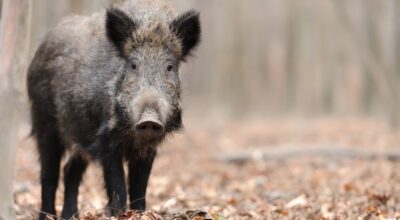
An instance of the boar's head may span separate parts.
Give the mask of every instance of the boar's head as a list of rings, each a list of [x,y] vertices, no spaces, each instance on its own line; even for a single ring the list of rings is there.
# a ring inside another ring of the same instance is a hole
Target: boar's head
[[[197,46],[200,40],[200,27],[199,14],[194,11],[187,12],[168,22],[147,22],[145,26],[143,21],[135,20],[122,11],[116,8],[111,8],[106,11],[106,32],[108,40],[112,43],[122,61],[118,71],[120,74],[115,86],[116,104],[119,118],[129,125],[136,141],[140,143],[151,143],[159,141],[169,132],[180,128],[182,123],[181,118],[180,94],[181,90],[180,85],[179,69],[180,63],[188,57],[193,48]]]

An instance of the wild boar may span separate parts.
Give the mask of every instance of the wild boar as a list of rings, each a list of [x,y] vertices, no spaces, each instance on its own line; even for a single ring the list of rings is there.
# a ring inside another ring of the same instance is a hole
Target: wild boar
[[[87,17],[75,16],[63,20],[56,28],[49,32],[37,50],[28,70],[28,92],[31,104],[32,126],[32,135],[36,138],[41,168],[40,176],[42,201],[40,219],[45,219],[45,213],[56,215],[55,198],[59,177],[61,159],[66,152],[73,152],[63,169],[65,190],[62,218],[68,219],[78,212],[77,203],[78,189],[87,165],[91,161],[98,161],[102,168],[108,201],[108,209],[111,215],[115,215],[126,208],[127,194],[129,194],[130,209],[144,210],[146,206],[145,199],[147,184],[159,143],[169,134],[182,126],[181,90],[180,85],[179,66],[188,58],[195,47],[199,44],[201,32],[199,13],[193,10],[177,15],[168,0],[127,0],[122,3],[113,5],[102,11]],[[126,160],[128,167],[128,190],[126,189],[123,164]]]

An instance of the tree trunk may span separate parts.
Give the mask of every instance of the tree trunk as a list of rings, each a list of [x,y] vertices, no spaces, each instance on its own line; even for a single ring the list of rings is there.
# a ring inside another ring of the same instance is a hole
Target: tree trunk
[[[21,106],[23,106],[25,86],[25,76],[28,58],[31,4],[31,0],[4,0],[0,2],[1,6],[0,31],[0,117],[0,177],[0,219],[15,219],[13,208],[13,190],[12,185],[14,177],[14,169],[18,127],[21,116]]]

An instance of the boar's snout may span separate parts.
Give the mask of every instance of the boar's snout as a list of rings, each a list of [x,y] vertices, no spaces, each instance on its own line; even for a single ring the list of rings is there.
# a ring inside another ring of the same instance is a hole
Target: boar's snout
[[[154,121],[145,121],[140,123],[135,126],[135,130],[138,137],[140,137],[144,139],[151,139],[160,137],[162,134],[164,129],[162,125]]]
[[[150,139],[159,138],[164,132],[164,127],[158,118],[157,115],[150,111],[146,112],[144,112],[141,119],[137,124],[136,122],[135,128],[136,136],[142,139]]]

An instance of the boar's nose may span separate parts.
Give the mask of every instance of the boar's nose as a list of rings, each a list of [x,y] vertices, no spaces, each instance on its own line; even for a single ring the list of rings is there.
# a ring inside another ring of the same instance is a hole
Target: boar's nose
[[[136,124],[135,129],[137,135],[142,138],[149,139],[160,137],[164,130],[164,128],[161,124],[154,121],[143,121],[143,122]]]
[[[151,112],[145,112],[142,116],[141,120],[135,125],[135,131],[138,137],[141,138],[148,139],[157,138],[161,136],[164,131],[164,127],[160,121],[159,121],[157,116]]]

